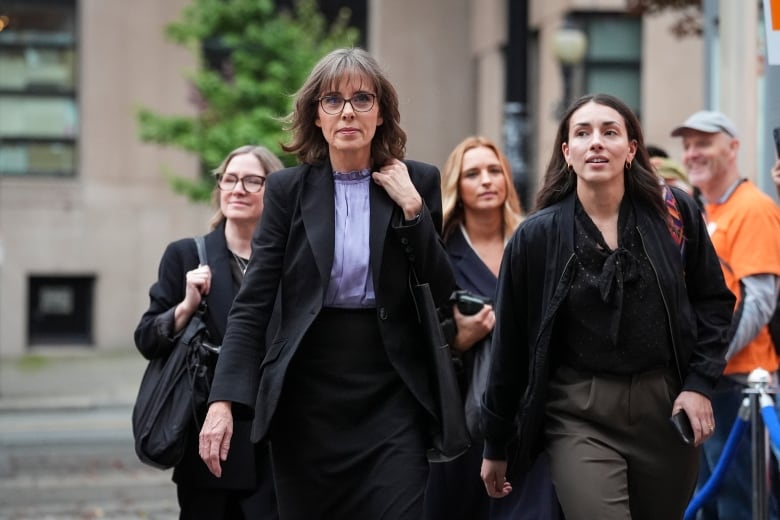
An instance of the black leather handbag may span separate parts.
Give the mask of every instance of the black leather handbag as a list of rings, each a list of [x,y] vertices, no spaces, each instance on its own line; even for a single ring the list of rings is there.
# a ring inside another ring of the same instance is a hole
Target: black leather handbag
[[[491,342],[492,334],[490,334],[472,346],[468,351],[470,372],[466,376],[466,385],[464,391],[464,413],[467,426],[472,442],[483,441],[483,434],[481,424],[481,400],[487,384],[491,354]],[[486,305],[492,305],[492,299],[464,290],[456,290],[450,297],[450,302],[457,307],[461,314],[468,316],[476,314]]]
[[[430,371],[435,402],[439,416],[439,423],[433,427],[432,444],[427,453],[427,457],[430,462],[446,462],[454,459],[466,452],[470,446],[470,439],[466,424],[463,401],[457,379],[449,346],[444,335],[429,283],[420,283],[412,267],[409,277],[409,283],[418,318],[430,356]]]
[[[150,360],[142,379],[132,414],[132,424],[136,454],[142,462],[159,469],[168,469],[180,463],[188,444],[188,435],[200,426],[200,417],[205,411],[219,348],[210,343],[204,319],[207,304],[203,301],[168,355]],[[203,236],[195,237],[201,265],[205,265],[207,261]]]

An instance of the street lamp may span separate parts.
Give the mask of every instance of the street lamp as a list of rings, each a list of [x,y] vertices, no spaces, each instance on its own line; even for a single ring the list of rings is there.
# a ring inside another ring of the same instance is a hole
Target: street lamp
[[[586,34],[573,23],[570,19],[566,18],[560,28],[556,30],[553,39],[553,51],[560,63],[563,83],[563,96],[559,106],[557,116],[560,118],[572,101],[572,92],[573,74],[575,66],[581,62],[585,55],[587,48],[587,39]]]

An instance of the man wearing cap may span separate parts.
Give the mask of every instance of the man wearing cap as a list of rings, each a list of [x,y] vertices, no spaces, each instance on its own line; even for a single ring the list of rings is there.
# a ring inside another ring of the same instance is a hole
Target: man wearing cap
[[[749,372],[761,367],[776,375],[778,368],[778,359],[767,329],[767,324],[774,311],[780,285],[780,211],[773,200],[740,174],[736,160],[740,144],[735,126],[728,117],[718,111],[699,111],[690,116],[684,123],[672,131],[671,136],[682,137],[683,161],[691,184],[700,190],[708,222],[708,229],[715,249],[720,259],[725,281],[737,298],[732,326],[733,336],[726,354],[727,365],[712,397],[712,405],[716,423],[715,433],[704,445],[699,483],[700,487],[706,482],[718,461],[740,407]],[[735,456],[714,501],[702,510],[700,520],[751,520],[752,516],[751,459],[750,441],[746,439],[738,445]]]

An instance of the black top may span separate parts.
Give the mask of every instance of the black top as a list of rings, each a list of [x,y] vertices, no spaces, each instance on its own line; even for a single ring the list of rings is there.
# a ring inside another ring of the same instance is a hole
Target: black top
[[[496,303],[497,320],[493,335],[490,377],[483,399],[482,420],[485,433],[485,457],[496,460],[506,460],[506,446],[515,437],[518,448],[510,472],[528,468],[535,455],[544,449],[543,434],[547,386],[552,356],[559,344],[557,324],[575,275],[575,194],[571,193],[560,201],[529,216],[518,229],[506,247],[499,276]],[[701,214],[692,199],[680,190],[672,188],[684,222],[686,255],[682,257],[664,218],[648,207],[634,205],[636,224],[644,251],[653,267],[668,319],[667,327],[673,349],[672,364],[682,383],[682,388],[709,396],[723,370],[735,298],[725,285],[721,268]]]
[[[628,197],[623,197],[618,220],[618,246],[614,251],[607,245],[600,231],[587,214],[578,199],[575,205],[575,271],[569,293],[563,305],[559,324],[564,324],[565,348],[562,363],[592,373],[626,375],[668,365],[671,359],[671,347],[665,308],[653,268],[644,250],[636,224],[635,210]]]
[[[252,439],[257,443],[267,436],[283,388],[288,367],[300,344],[322,309],[332,270],[335,246],[335,212],[333,172],[329,162],[316,165],[304,164],[276,172],[266,180],[263,217],[253,236],[251,258],[240,289],[231,308],[209,401],[232,400],[234,417],[253,417]],[[402,210],[379,185],[369,183],[370,218],[369,261],[376,297],[376,317],[383,345],[392,365],[416,399],[435,420],[438,416],[428,381],[426,351],[409,289],[409,274],[412,267],[420,281],[429,283],[437,306],[446,302],[454,286],[452,272],[439,234],[441,227],[441,195],[438,169],[434,166],[414,161],[406,161],[410,177],[424,201],[421,216],[413,225],[402,225]],[[279,318],[278,329],[270,328],[271,316]]]

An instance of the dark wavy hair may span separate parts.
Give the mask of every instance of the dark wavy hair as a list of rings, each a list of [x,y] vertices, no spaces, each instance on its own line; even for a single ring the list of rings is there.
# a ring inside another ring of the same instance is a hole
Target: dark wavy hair
[[[561,200],[576,188],[577,180],[575,172],[569,168],[562,151],[562,144],[568,142],[571,117],[573,113],[586,104],[591,102],[609,107],[617,111],[624,119],[629,141],[635,141],[637,145],[636,155],[629,168],[624,169],[625,192],[634,200],[653,208],[662,218],[667,219],[667,210],[663,199],[661,185],[648,156],[639,120],[630,108],[616,97],[606,94],[594,94],[584,96],[574,101],[565,113],[559,125],[553,151],[547,167],[542,186],[536,196],[535,209],[540,210]]]
[[[369,82],[375,93],[383,123],[377,127],[371,146],[371,157],[375,167],[383,166],[393,159],[403,159],[405,154],[406,134],[400,126],[400,112],[397,92],[373,57],[361,48],[343,48],[332,51],[319,61],[297,93],[293,112],[286,119],[286,130],[291,132],[292,137],[290,142],[282,146],[282,150],[296,155],[301,162],[311,164],[321,163],[328,159],[329,148],[321,129],[314,124],[318,116],[318,98],[326,92],[337,90],[341,82],[356,78]]]

